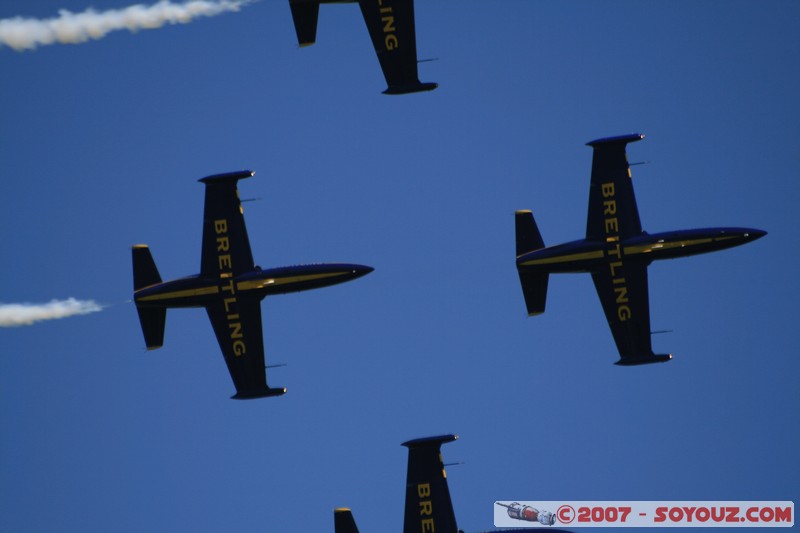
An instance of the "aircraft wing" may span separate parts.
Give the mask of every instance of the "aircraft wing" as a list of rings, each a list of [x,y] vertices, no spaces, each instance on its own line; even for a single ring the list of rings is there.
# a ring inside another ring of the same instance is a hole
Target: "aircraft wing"
[[[253,270],[254,263],[237,188],[237,180],[251,177],[254,173],[250,171],[236,172],[205,177],[199,180],[206,185],[201,256],[201,276],[225,278]]]
[[[652,350],[651,339],[647,267],[642,263],[620,265],[612,274],[611,269],[593,272],[592,278],[621,358],[616,364],[631,365],[665,361],[671,359],[670,355],[655,355]]]
[[[641,234],[641,225],[626,154],[626,145],[631,142],[639,141],[645,136],[641,134],[633,134],[623,136],[600,139],[587,143],[594,148],[593,155],[586,235],[587,240],[605,240],[609,237],[625,238]]]
[[[207,312],[237,392],[234,399],[246,399],[280,395],[287,391],[283,388],[269,388],[266,382],[266,373],[262,331],[260,300],[255,298],[232,297],[206,306]]]
[[[432,90],[437,87],[437,83],[421,83],[418,78],[414,8],[414,0],[360,0],[359,4],[375,50],[388,86],[384,93],[389,94],[400,94]]]
[[[441,445],[457,440],[459,436],[452,434],[409,440],[401,444],[409,449],[406,485],[405,514],[403,533],[414,533],[434,530],[449,532],[459,531],[456,521],[441,452]],[[425,513],[419,510],[426,509]]]

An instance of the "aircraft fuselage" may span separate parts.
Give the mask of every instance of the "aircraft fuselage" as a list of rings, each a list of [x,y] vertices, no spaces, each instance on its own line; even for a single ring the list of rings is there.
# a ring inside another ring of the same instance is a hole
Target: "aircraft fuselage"
[[[316,264],[266,269],[257,269],[237,276],[206,278],[196,275],[160,283],[139,289],[134,294],[134,299],[137,306],[146,307],[204,307],[215,301],[241,297],[261,299],[267,296],[320,288],[356,279],[372,271],[371,267],[354,264]]]
[[[525,271],[555,273],[582,273],[591,272],[614,264],[632,261],[648,263],[656,260],[669,259],[716,251],[740,245],[757,239],[765,235],[764,231],[748,228],[728,227],[726,228],[709,228],[673,231],[654,234],[643,233],[636,236],[621,240],[617,237],[609,237],[604,240],[577,240],[528,252],[517,258],[517,267]]]

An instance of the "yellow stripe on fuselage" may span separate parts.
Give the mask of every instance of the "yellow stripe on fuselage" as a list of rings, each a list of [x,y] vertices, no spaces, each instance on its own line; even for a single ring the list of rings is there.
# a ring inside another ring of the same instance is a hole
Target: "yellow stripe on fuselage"
[[[270,286],[276,286],[327,278],[345,275],[351,271],[334,272],[309,274],[275,278],[269,278],[257,280],[250,280],[237,283],[237,290],[241,291],[261,289]]]
[[[211,286],[195,289],[190,289],[165,293],[163,293],[137,298],[137,301],[153,301],[200,296],[204,296],[218,293],[220,289],[216,286]]]
[[[628,246],[624,247],[624,255],[630,255],[646,253],[651,253],[655,251],[677,248],[690,247],[703,244],[707,244],[716,241],[729,239],[734,237],[725,237],[716,239],[712,238],[707,238],[688,240],[682,240],[676,241],[633,246]]]
[[[529,260],[521,264],[521,266],[533,266],[567,262],[597,259],[603,258],[603,250],[598,250],[594,251],[550,257],[546,258]]]

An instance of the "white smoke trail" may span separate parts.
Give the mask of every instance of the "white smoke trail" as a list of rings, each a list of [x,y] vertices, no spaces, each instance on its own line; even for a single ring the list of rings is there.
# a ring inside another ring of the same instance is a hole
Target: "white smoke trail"
[[[76,315],[81,315],[101,311],[103,307],[92,300],[84,301],[69,298],[65,300],[54,300],[45,304],[32,304],[28,303],[16,304],[0,304],[0,327],[14,327],[30,325],[40,321],[64,318]]]
[[[16,17],[0,20],[0,43],[19,51],[56,43],[82,43],[92,39],[101,39],[112,31],[126,29],[132,32],[144,29],[155,29],[167,24],[188,23],[194,18],[203,16],[208,17],[231,11],[236,11],[254,0],[191,0],[177,5],[169,0],[162,0],[151,6],[139,4],[120,9],[98,12],[90,8],[80,13],[73,13],[67,10],[60,10],[58,18],[42,19]]]

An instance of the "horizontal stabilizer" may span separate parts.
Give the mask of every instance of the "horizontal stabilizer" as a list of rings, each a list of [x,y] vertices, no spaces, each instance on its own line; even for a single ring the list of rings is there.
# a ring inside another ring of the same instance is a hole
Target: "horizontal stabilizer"
[[[157,284],[162,281],[148,246],[144,245],[134,245],[132,249],[132,256],[134,291]],[[166,314],[166,308],[151,307],[141,307],[137,306],[137,311],[148,351],[163,346]]]
[[[532,273],[520,272],[519,275],[528,314],[528,316],[538,315],[544,313],[545,309],[547,292],[549,277],[549,273]]]
[[[531,211],[529,210],[518,210],[515,214],[516,240],[516,253],[517,257],[526,253],[536,250],[544,248],[544,243]]]
[[[287,392],[287,388],[275,388],[265,387],[267,388],[253,390],[239,391],[235,395],[231,397],[232,399],[243,400],[254,399],[277,396],[281,396]]]
[[[134,291],[138,290],[142,288],[161,283],[161,278],[153,259],[150,251],[148,245],[136,245],[132,247],[132,258],[134,286]]]
[[[642,356],[622,358],[615,363],[615,365],[624,366],[631,366],[654,363],[661,363],[669,361],[673,358],[671,354],[651,354]]]
[[[334,519],[335,533],[359,533],[353,516],[350,509],[344,508],[338,508],[334,510]]]
[[[166,307],[137,307],[137,311],[148,351],[159,348],[163,345],[165,327]]]
[[[299,46],[308,46],[315,43],[317,30],[319,7],[319,2],[299,2],[290,0],[290,5],[298,42]]]

